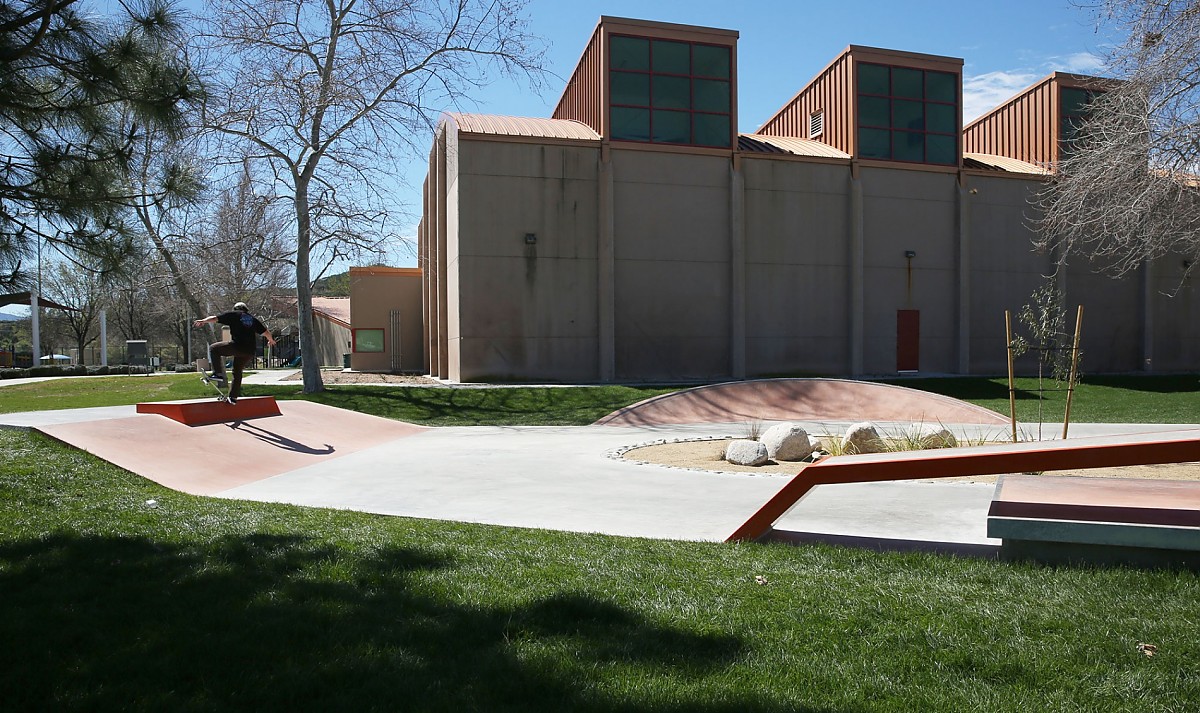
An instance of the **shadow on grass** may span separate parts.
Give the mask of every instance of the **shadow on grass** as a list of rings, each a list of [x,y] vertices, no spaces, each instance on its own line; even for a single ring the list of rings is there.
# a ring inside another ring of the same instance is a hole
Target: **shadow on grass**
[[[163,544],[143,538],[58,535],[35,541],[17,541],[0,549],[0,665],[8,709],[327,710],[781,711],[785,707],[752,698],[715,703],[687,681],[733,666],[747,647],[736,637],[725,634],[700,634],[648,621],[643,615],[587,595],[564,593],[505,608],[466,602],[445,590],[469,582],[468,575],[454,560],[403,548],[378,549],[368,559],[299,536],[226,536],[199,549]],[[668,691],[660,703],[654,699],[660,682]],[[626,673],[638,682],[623,686]]]
[[[563,388],[525,387],[495,388],[441,388],[335,386],[316,394],[303,394],[291,389],[261,387],[253,393],[266,393],[281,398],[300,398],[328,405],[426,425],[587,425],[619,408],[642,399],[674,390],[670,388],[614,386]]]

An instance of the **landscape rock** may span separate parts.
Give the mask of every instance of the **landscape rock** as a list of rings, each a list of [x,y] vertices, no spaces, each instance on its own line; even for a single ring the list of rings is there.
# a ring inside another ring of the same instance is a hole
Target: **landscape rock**
[[[861,422],[850,425],[841,441],[841,449],[848,454],[878,453],[885,450],[883,441],[880,437],[875,426],[869,422]]]
[[[766,430],[759,439],[766,446],[768,458],[777,462],[782,461],[799,461],[807,458],[818,444],[814,441],[804,429],[795,423],[786,422],[774,425]]]
[[[726,449],[725,460],[730,463],[738,465],[755,466],[761,465],[768,460],[767,448],[762,442],[742,439],[730,441]]]
[[[911,442],[923,449],[946,448],[957,446],[957,439],[949,430],[939,425],[931,424],[914,424],[909,431],[908,437]]]

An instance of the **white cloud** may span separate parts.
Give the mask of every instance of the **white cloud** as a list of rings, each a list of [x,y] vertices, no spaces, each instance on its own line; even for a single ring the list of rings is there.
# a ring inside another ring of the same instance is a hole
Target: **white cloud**
[[[1080,52],[1062,57],[1051,57],[1046,64],[1050,71],[1062,71],[1083,74],[1102,74],[1106,68],[1106,63],[1104,57],[1088,52]]]
[[[971,77],[963,76],[963,108],[964,126],[1028,87],[1034,82],[1055,71],[1104,76],[1106,72],[1106,63],[1103,56],[1088,52],[1080,52],[1069,55],[1050,57],[1036,65],[1040,68],[989,72]]]
[[[994,71],[971,77],[963,77],[963,111],[964,125],[996,107],[1033,83],[1039,76],[1031,72],[1019,71]]]

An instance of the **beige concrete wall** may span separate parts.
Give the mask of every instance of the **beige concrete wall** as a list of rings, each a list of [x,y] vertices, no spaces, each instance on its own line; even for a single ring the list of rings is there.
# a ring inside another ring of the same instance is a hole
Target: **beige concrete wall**
[[[617,380],[643,381],[724,378],[730,374],[730,173],[728,157],[616,149],[612,150],[614,223],[615,368]]]
[[[747,371],[748,376],[845,374],[849,360],[849,166],[796,161],[745,159],[741,164],[745,176]]]
[[[313,329],[320,360],[320,365],[342,367],[344,362],[344,354],[349,352],[351,335],[350,330],[337,323],[314,315],[313,321]]]
[[[451,305],[451,360],[458,363],[458,381],[513,378],[559,381],[592,381],[597,377],[597,338],[596,265],[598,148],[462,140],[458,144],[449,222],[450,287],[458,302]],[[526,242],[526,234],[533,234],[533,243]]]
[[[863,363],[866,374],[895,374],[897,366],[897,309],[920,310],[920,368],[921,372],[948,373],[957,369],[957,186],[955,174],[896,169],[862,168],[864,238],[863,273]],[[916,258],[906,259],[905,251],[915,251]]]
[[[864,166],[853,176],[850,164],[741,155],[736,171],[728,156],[613,148],[603,164],[599,147],[450,138],[441,198],[429,204],[444,207],[445,248],[436,255],[446,289],[443,324],[433,329],[446,346],[447,377],[462,381],[505,379],[587,382],[600,380],[604,314],[611,314],[613,375],[617,381],[717,380],[731,377],[744,349],[745,375],[806,374],[839,375],[896,373],[897,309],[919,309],[921,373],[1005,373],[1004,310],[1016,314],[1052,268],[1051,259],[1033,251],[1029,197],[1039,181],[1008,176]],[[1200,297],[1189,285],[1176,299],[1160,295],[1178,285],[1182,260],[1164,261],[1147,284],[1140,276],[1116,282],[1074,262],[1063,278],[1069,307],[1084,303],[1084,371],[1093,373],[1142,369],[1148,353],[1158,371],[1195,369],[1200,355]],[[611,309],[603,307],[600,260],[601,209],[610,194],[612,209]],[[733,324],[744,313],[744,340]],[[611,195],[601,176],[611,166]],[[740,233],[731,225],[740,204]]]
[[[1034,215],[1030,202],[1031,192],[1044,185],[1039,181],[994,177],[971,176],[967,179],[969,208],[970,299],[968,309],[970,328],[970,370],[975,373],[1005,374],[1008,369],[1004,312],[1010,312],[1014,330],[1018,328],[1018,313],[1044,281],[1043,275],[1054,271],[1050,258],[1035,251],[1030,220]],[[1028,369],[1023,362],[1017,365],[1022,372]]]
[[[1150,300],[1149,318],[1153,326],[1154,335],[1149,346],[1150,369],[1156,371],[1195,371],[1200,368],[1200,291],[1196,287],[1196,276],[1185,278],[1184,256],[1171,255],[1156,260],[1151,269],[1147,293]],[[1088,319],[1085,314],[1085,326]]]
[[[384,329],[384,353],[352,352],[351,367],[358,371],[427,373],[422,332],[422,275],[420,269],[388,268],[350,268],[350,304],[353,329]],[[398,314],[399,334],[393,335],[393,310]]]
[[[1143,323],[1144,308],[1142,282],[1137,273],[1117,280],[1102,272],[1103,266],[1080,259],[1072,259],[1068,264],[1065,282],[1065,301],[1068,330],[1073,330],[1077,305],[1082,304],[1084,309],[1080,346],[1082,353],[1080,368],[1086,373],[1135,371],[1142,369]]]

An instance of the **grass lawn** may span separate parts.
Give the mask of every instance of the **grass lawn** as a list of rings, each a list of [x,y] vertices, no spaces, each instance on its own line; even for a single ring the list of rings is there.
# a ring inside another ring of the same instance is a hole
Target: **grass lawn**
[[[623,406],[678,388],[656,386],[524,387],[453,389],[419,387],[333,386],[318,394],[304,395],[299,385],[245,386],[245,395],[272,395],[280,399],[302,398],[353,410],[426,425],[586,425]],[[1072,422],[1137,423],[1200,423],[1200,375],[1167,375],[1163,376],[1085,376],[1072,400]],[[129,404],[140,402],[209,397],[213,391],[192,374],[71,378],[21,385],[0,386],[0,413]],[[1009,415],[1008,381],[1004,378],[950,377],[946,378],[910,378],[884,381],[958,398]],[[1047,380],[1041,393],[1035,378],[1017,379],[1016,398],[1019,422],[1062,422],[1066,393]]]
[[[6,430],[0,434],[0,686],[4,710],[264,710],[857,712],[864,711],[1185,711],[1200,702],[1200,575],[1183,572],[1045,567],[918,554],[887,554],[820,546],[684,543],[513,529],[204,498],[176,493],[34,433]],[[1153,658],[1138,652],[1140,641],[1159,647]]]
[[[299,385],[245,385],[244,396],[272,395],[279,399],[304,399],[389,418],[428,425],[586,425],[626,405],[677,389],[660,387],[620,386],[575,387],[525,387],[454,389],[420,387],[334,386],[319,394],[305,395]],[[196,374],[164,374],[160,375],[69,378],[0,387],[0,413],[122,405],[144,402],[213,397],[213,388],[200,382]]]
[[[912,554],[882,554],[836,548],[678,543],[468,525],[202,498],[175,493],[35,434],[0,430],[0,685],[7,709],[269,710],[292,709],[743,711],[1185,710],[1200,698],[1194,663],[1200,653],[1200,579],[1193,573],[1044,567]],[[631,387],[448,389],[337,386],[307,397],[296,386],[248,387],[247,394],[299,398],[429,425],[589,423],[617,408],[672,389]],[[1197,377],[1090,377],[1074,396],[1073,418],[1080,421],[1196,422]],[[210,396],[194,375],[63,380],[0,388],[0,412],[109,405]],[[1007,413],[1007,384],[1003,379],[953,378],[896,382],[953,396]],[[1019,381],[1020,419],[1036,420],[1036,381]],[[1047,422],[1060,418],[1062,391],[1043,402]],[[1153,659],[1137,652],[1140,641],[1159,646]]]

